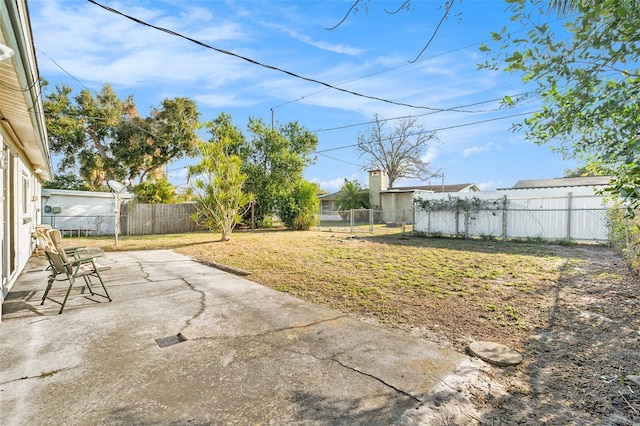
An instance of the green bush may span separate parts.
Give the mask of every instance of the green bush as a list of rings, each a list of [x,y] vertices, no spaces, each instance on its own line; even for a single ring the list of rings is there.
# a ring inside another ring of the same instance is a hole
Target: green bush
[[[316,184],[303,180],[299,180],[294,186],[291,192],[281,197],[278,204],[279,216],[286,227],[290,229],[301,230],[307,230],[318,223],[318,217],[317,213],[319,209],[318,188]]]
[[[609,236],[610,244],[621,251],[629,260],[633,269],[639,272],[640,268],[640,217],[637,213],[632,215],[619,204],[609,209],[607,214],[607,218],[609,229]]]

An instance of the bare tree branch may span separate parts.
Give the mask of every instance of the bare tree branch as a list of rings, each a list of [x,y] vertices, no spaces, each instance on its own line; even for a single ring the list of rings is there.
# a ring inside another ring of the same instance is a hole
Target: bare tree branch
[[[378,169],[386,171],[389,181],[389,188],[393,188],[394,181],[401,178],[411,178],[425,180],[435,175],[432,171],[429,163],[421,160],[430,144],[438,140],[435,132],[425,132],[415,118],[408,118],[396,121],[393,128],[385,127],[389,121],[374,115],[374,124],[367,133],[361,133],[358,137],[357,146],[360,152],[360,156],[366,158],[365,169]]]
[[[355,1],[351,6],[341,21],[340,21],[334,26],[330,28],[324,28],[327,30],[333,30],[340,26],[343,23],[358,4],[361,1],[359,0],[355,0]]]
[[[386,8],[384,9],[386,13],[391,14],[396,14],[401,10],[405,8],[407,8],[411,1],[412,0],[407,0],[399,6],[395,11],[391,12],[386,9]]]
[[[447,0],[445,4],[445,12],[440,20],[433,33],[431,37],[423,48],[414,60],[408,62],[410,63],[415,63],[421,56],[426,50],[435,37],[440,27],[444,21],[447,17],[452,7],[455,0]]]

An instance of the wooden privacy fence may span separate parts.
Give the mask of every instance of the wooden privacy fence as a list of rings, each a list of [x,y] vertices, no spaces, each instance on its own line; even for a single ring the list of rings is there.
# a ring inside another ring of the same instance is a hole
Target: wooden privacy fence
[[[120,228],[122,235],[143,235],[164,234],[183,233],[201,231],[205,229],[196,224],[190,216],[197,211],[193,203],[169,204],[149,204],[127,203],[122,206],[120,218]]]

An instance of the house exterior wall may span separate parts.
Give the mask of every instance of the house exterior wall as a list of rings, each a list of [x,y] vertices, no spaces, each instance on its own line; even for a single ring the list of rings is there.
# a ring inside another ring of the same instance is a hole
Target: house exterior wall
[[[404,222],[409,224],[413,224],[413,192],[382,192],[380,195],[380,199],[382,214],[382,220],[385,222]]]
[[[5,133],[0,128],[0,183],[2,195],[2,203],[0,217],[2,225],[0,235],[2,242],[2,300],[4,298],[31,256],[33,245],[31,235],[40,218],[39,198],[40,182],[32,171],[31,166],[24,157],[20,156]]]
[[[1,259],[0,304],[3,302],[32,253],[33,245],[31,234],[40,220],[40,187],[42,180],[50,179],[53,172],[47,139],[39,80],[26,0],[0,1],[0,43],[13,50],[13,56],[0,61],[0,76],[4,84],[0,86],[0,108],[3,117],[0,121],[0,196],[2,200],[0,207],[0,253]]]
[[[374,209],[383,210],[381,196],[380,192],[387,189],[387,173],[382,170],[371,170],[368,175],[369,195],[369,200],[371,208]]]

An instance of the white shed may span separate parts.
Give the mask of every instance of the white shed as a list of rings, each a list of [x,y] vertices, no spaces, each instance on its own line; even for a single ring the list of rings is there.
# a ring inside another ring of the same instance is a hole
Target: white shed
[[[115,217],[114,213],[116,209],[115,198],[111,192],[99,192],[53,189],[42,189],[42,223],[50,225],[68,235],[113,235],[115,231]],[[126,200],[132,198],[131,194],[126,193],[120,195],[120,200]]]

